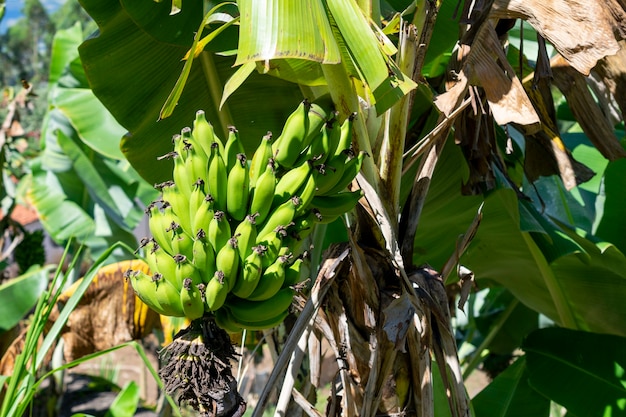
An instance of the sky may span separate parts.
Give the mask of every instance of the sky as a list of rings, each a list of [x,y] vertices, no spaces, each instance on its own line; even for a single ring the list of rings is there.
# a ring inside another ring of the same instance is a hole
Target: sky
[[[0,22],[0,33],[5,33],[8,27],[15,23],[22,16],[21,11],[23,7],[23,0],[5,0],[6,8],[5,14],[4,18]],[[66,0],[40,0],[42,5],[47,9],[49,13],[50,13],[58,9]]]

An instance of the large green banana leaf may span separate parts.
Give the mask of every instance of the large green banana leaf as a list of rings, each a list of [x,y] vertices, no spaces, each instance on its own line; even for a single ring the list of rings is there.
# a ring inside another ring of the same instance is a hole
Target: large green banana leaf
[[[121,241],[133,247],[137,245],[133,231],[143,217],[143,211],[138,200],[147,201],[154,192],[123,159],[118,144],[124,129],[116,123],[89,89],[76,49],[82,40],[82,30],[79,24],[69,29],[58,32],[53,43],[48,112],[45,117],[42,135],[43,152],[31,164],[31,175],[21,182],[20,188],[28,201],[36,208],[43,226],[56,242],[63,243],[73,237],[90,248],[92,256],[97,256],[116,242]]]
[[[528,382],[530,387],[549,399],[566,407],[569,413],[576,416],[626,416],[626,338],[557,328],[548,328],[535,331],[529,335],[521,347],[526,353],[526,364],[528,371]]]
[[[566,327],[603,333],[626,335],[626,310],[622,307],[626,294],[626,256],[611,242],[589,234],[587,239],[577,234],[554,214],[539,212],[540,202],[536,206],[518,197],[513,189],[501,188],[486,196],[482,220],[478,232],[466,254],[460,260],[475,273],[479,288],[496,283],[508,289],[526,305]],[[464,163],[460,150],[449,142],[435,172],[416,237],[416,250],[414,257],[416,264],[427,262],[439,269],[454,251],[457,239],[478,208],[482,198],[460,196],[460,186],[464,179]],[[604,213],[614,213],[618,189],[605,188],[597,199],[605,204],[598,204],[592,221],[602,224]],[[606,171],[595,170],[610,183],[622,162],[616,161],[608,164]],[[552,187],[562,206],[574,207],[558,188]],[[625,230],[626,221],[623,217],[612,224],[617,230]],[[581,162],[593,165],[592,157]],[[543,193],[545,202],[550,195]]]
[[[158,28],[172,25],[191,34],[199,27],[200,19],[177,26],[169,15],[169,9],[150,1],[132,2],[132,8],[119,1],[84,0],[83,6],[99,25],[99,33],[80,46],[80,53],[90,85],[94,93],[129,133],[122,140],[121,147],[130,164],[150,183],[162,181],[171,177],[171,161],[157,161],[157,157],[171,150],[171,138],[185,126],[191,126],[197,110],[205,110],[208,119],[215,125],[217,134],[224,138],[229,124],[236,126],[248,152],[252,151],[269,130],[278,135],[287,116],[303,97],[297,85],[275,78],[253,73],[246,81],[246,92],[237,91],[230,96],[220,116],[218,110],[224,84],[234,72],[234,57],[216,56],[203,51],[194,61],[185,87],[171,117],[159,120],[160,111],[175,85],[184,65],[183,59],[192,44],[189,38],[185,46],[180,46],[181,38],[176,31],[159,33],[159,39],[153,34]],[[185,4],[183,12],[202,17],[201,2]],[[225,32],[218,44],[228,49],[236,38],[229,39]],[[150,19],[134,19],[136,15],[152,17]]]
[[[49,266],[43,267],[36,265],[30,268],[21,275],[0,285],[0,334],[12,328],[31,310],[48,286],[51,267]]]
[[[525,416],[548,417],[550,413],[550,401],[528,385],[528,370],[526,364],[526,360],[523,356],[515,362],[496,378],[472,400],[473,408],[477,417],[520,417]]]
[[[82,5],[98,24],[99,32],[81,46],[80,52],[90,84],[95,94],[115,117],[129,132],[121,142],[122,151],[136,170],[151,183],[170,178],[171,161],[155,159],[171,149],[171,137],[183,127],[190,125],[197,110],[203,109],[218,132],[224,136],[229,124],[236,126],[248,152],[253,150],[267,131],[278,134],[285,119],[304,95],[296,83],[307,87],[303,90],[308,98],[314,99],[326,94],[320,65],[331,65],[340,61],[351,75],[361,79],[368,87],[369,97],[379,113],[387,109],[416,86],[412,80],[401,73],[390,55],[396,50],[382,32],[376,34],[354,0],[341,0],[325,3],[318,0],[301,7],[295,3],[241,1],[243,34],[239,37],[232,26],[216,37],[193,61],[185,78],[181,76],[185,64],[183,60],[192,45],[191,34],[200,27],[201,3],[192,3],[184,6],[181,17],[171,18],[167,5],[144,2],[83,0]],[[292,29],[300,31],[302,37],[283,36],[287,22],[312,16],[315,24],[295,25]],[[235,76],[234,64],[243,64]],[[234,44],[238,49],[237,61],[233,55]],[[176,101],[172,104],[168,99],[171,92]],[[259,73],[271,74],[275,77],[267,77]],[[245,89],[238,89],[245,80]],[[211,25],[205,32],[216,29]]]

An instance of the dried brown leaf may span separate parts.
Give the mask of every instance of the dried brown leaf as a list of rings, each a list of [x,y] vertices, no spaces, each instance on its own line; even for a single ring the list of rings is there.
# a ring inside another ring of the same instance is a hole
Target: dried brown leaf
[[[413,283],[428,292],[434,302],[427,304],[431,311],[430,327],[432,331],[432,341],[431,346],[435,355],[447,394],[451,412],[453,417],[464,417],[469,416],[469,402],[463,381],[455,338],[451,328],[451,316],[448,304],[446,291],[440,276],[437,271],[426,265],[413,272],[409,277]]]
[[[150,333],[159,323],[160,316],[149,308],[137,298],[130,284],[124,277],[124,273],[130,268],[148,272],[148,266],[142,261],[135,260],[120,262],[101,268],[75,309],[70,315],[62,336],[65,342],[64,354],[67,361],[135,339],[139,339]],[[80,279],[59,298],[59,302],[63,303],[69,298],[80,283]]]
[[[480,29],[466,59],[465,71],[471,84],[481,86],[484,90],[494,118],[498,124],[503,125],[510,123],[514,123],[522,125],[536,125],[535,129],[538,129],[540,120],[535,111],[512,67],[508,62],[502,46],[492,23],[488,21]]]
[[[623,8],[613,0],[494,0],[491,16],[499,18],[520,18],[528,21],[543,37],[547,39],[574,68],[581,73],[587,75],[600,59],[614,54],[620,49],[614,33],[623,31],[623,21],[619,20],[623,13]]]
[[[148,271],[148,266],[142,261],[135,260],[120,262],[102,267],[72,313],[70,314],[66,325],[62,331],[64,342],[64,357],[68,362],[94,352],[106,349],[134,339],[140,339],[160,325],[160,316],[137,298],[130,284],[124,278],[124,272],[130,268]],[[27,329],[23,329],[6,351],[0,361],[0,375],[12,375],[15,358],[23,349]],[[79,279],[58,298],[58,305],[61,309],[78,287],[83,279]],[[54,308],[44,330],[44,335],[51,328],[59,313],[59,307]],[[51,349],[44,363],[50,360],[53,351]]]
[[[473,272],[467,268],[459,264],[458,275],[460,279],[460,295],[457,306],[460,310],[464,312],[464,307],[469,297],[471,291],[475,286],[475,277]]]
[[[626,112],[626,42],[620,42],[621,48],[617,54],[603,58],[594,69],[608,89],[615,100],[622,114],[622,120]]]
[[[552,67],[555,86],[563,93],[574,116],[590,140],[603,156],[612,161],[626,156],[626,152],[615,136],[613,127],[604,116],[588,88],[585,77],[574,68],[567,63],[563,57],[557,56],[552,59]]]
[[[412,325],[415,312],[411,302],[407,296],[401,296],[395,299],[384,308],[383,313],[385,317],[383,329],[389,339],[394,345],[396,350],[406,353],[406,338],[409,329]]]

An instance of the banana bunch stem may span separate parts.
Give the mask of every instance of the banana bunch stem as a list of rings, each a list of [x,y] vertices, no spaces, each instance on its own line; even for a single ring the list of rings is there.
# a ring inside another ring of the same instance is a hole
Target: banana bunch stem
[[[177,334],[174,340],[160,352],[159,360],[163,363],[158,375],[164,383],[166,393],[173,395],[180,403],[184,402],[203,415],[212,416],[234,416],[241,417],[246,409],[246,404],[237,391],[237,382],[231,371],[231,361],[237,357],[227,333],[217,325],[212,317],[203,317],[192,322],[190,326]]]

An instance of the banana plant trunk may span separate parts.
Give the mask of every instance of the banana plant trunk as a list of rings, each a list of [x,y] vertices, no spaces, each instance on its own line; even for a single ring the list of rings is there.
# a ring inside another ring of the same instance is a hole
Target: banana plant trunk
[[[447,389],[450,408],[454,416],[469,416],[468,400],[463,386],[454,337],[451,329],[448,298],[440,274],[428,266],[406,268],[409,285],[404,285],[402,275],[388,251],[378,246],[376,240],[363,236],[347,243],[335,246],[327,251],[326,264],[333,263],[342,253],[347,254],[333,271],[335,277],[324,299],[324,309],[318,313],[329,328],[324,335],[336,350],[338,369],[337,382],[341,389],[332,400],[327,411],[327,416],[376,416],[381,415],[434,416],[433,369],[440,370],[442,380]],[[439,365],[432,364],[432,354]],[[320,274],[329,274],[323,267]]]

